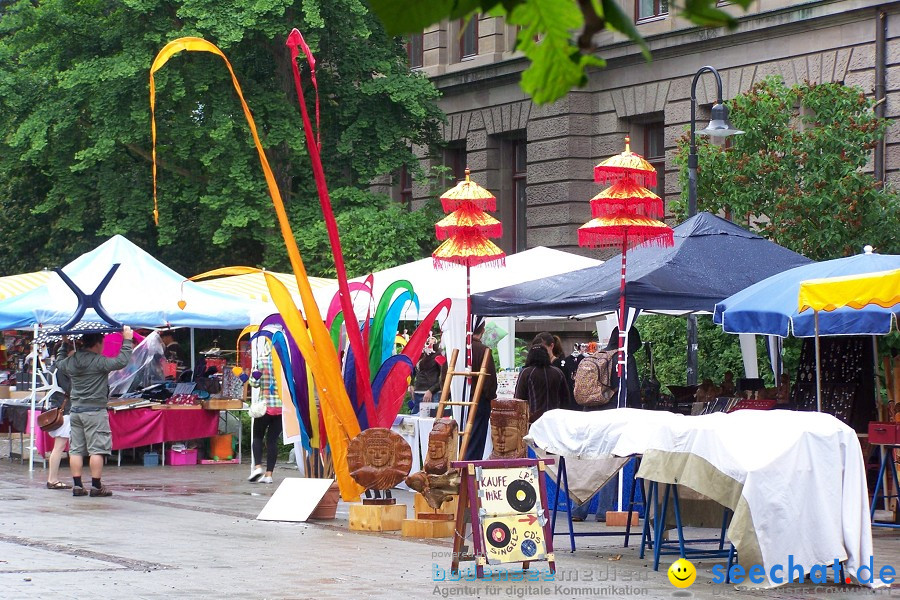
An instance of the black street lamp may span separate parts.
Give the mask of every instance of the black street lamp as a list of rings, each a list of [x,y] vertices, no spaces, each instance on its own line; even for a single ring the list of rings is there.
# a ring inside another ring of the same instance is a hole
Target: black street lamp
[[[690,149],[688,160],[689,189],[688,208],[688,218],[697,214],[697,177],[698,159],[696,141],[697,134],[723,139],[729,136],[744,133],[743,131],[735,129],[728,120],[728,110],[723,101],[723,88],[721,76],[716,69],[711,66],[702,66],[693,77],[691,88]],[[717,102],[711,107],[711,120],[705,129],[696,132],[696,89],[699,78],[704,72],[710,72],[715,76],[717,88]],[[687,340],[688,350],[687,373],[687,385],[697,385],[698,364],[697,347],[697,324],[695,315],[689,315],[687,321]]]

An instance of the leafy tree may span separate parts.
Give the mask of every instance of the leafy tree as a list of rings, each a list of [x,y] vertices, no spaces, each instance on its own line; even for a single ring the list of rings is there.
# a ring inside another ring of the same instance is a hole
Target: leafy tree
[[[310,168],[284,40],[292,27],[300,28],[315,53],[321,103],[322,154],[333,202],[345,235],[360,235],[355,223],[368,223],[371,246],[385,247],[395,239],[384,225],[403,221],[402,212],[387,199],[366,190],[374,177],[419,166],[410,146],[435,143],[441,114],[435,103],[438,93],[425,77],[409,71],[400,39],[390,38],[361,0],[258,0],[250,4],[241,0],[49,0],[38,2],[19,0],[6,4],[0,20],[0,201],[5,217],[0,224],[0,270],[18,272],[65,262],[113,234],[122,233],[181,272],[192,273],[227,264],[263,264],[270,268],[284,268],[287,262],[252,140],[222,59],[205,53],[183,53],[169,62],[156,78],[160,215],[159,230],[152,224],[148,76],[151,60],[168,41],[182,36],[200,36],[218,45],[231,61],[254,116],[298,238],[319,240],[306,267],[313,274],[326,274],[334,265],[315,232],[321,217]],[[383,259],[400,261],[421,256],[424,238],[434,239],[429,227],[412,231]],[[308,104],[312,106],[307,64],[303,64]]]
[[[650,59],[649,49],[635,27],[633,19],[623,11],[618,0],[431,0],[424,2],[416,0],[371,0],[372,8],[384,22],[389,32],[396,34],[421,32],[427,27],[446,19],[459,19],[481,13],[504,17],[509,24],[518,26],[516,49],[522,51],[531,63],[522,76],[521,87],[538,104],[551,103],[562,97],[573,87],[586,85],[588,67],[605,67],[605,61],[596,55],[595,34],[607,30],[622,34],[640,46],[646,58]],[[735,27],[738,21],[717,7],[717,0],[685,0],[668,3],[670,10],[698,25]],[[735,0],[734,3],[746,9],[753,0]]]
[[[767,238],[818,261],[860,252],[864,244],[872,244],[884,253],[900,252],[900,233],[895,225],[900,215],[900,198],[894,191],[884,189],[864,168],[877,141],[884,136],[888,123],[874,114],[872,101],[860,89],[834,83],[814,84],[808,82],[788,87],[777,76],[761,81],[729,103],[732,123],[746,133],[730,138],[731,146],[723,148],[701,141],[698,145],[698,208],[712,212],[725,211],[756,228]],[[676,161],[680,168],[683,200],[687,198],[687,159],[689,139],[681,138]],[[684,215],[684,202],[675,209]]]

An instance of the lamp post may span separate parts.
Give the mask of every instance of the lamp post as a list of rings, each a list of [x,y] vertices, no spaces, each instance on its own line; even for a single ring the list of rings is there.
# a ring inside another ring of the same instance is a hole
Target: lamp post
[[[711,66],[703,66],[694,75],[691,86],[690,149],[688,160],[689,192],[688,205],[688,218],[693,217],[697,212],[697,179],[698,159],[696,143],[696,134],[704,135],[723,140],[728,136],[745,133],[736,129],[728,121],[728,110],[723,101],[723,88],[721,76],[716,69]],[[717,100],[711,110],[711,119],[706,128],[698,132],[696,130],[696,89],[700,76],[706,72],[710,72],[715,76],[717,89]],[[697,385],[698,364],[697,345],[697,325],[696,316],[692,314],[687,317],[687,344],[688,348],[687,373],[687,385]]]

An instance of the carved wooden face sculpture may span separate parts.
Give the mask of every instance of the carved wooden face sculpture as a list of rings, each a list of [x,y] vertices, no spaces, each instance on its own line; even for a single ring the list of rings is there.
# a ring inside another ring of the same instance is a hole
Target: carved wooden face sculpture
[[[526,454],[526,446],[523,438],[527,434],[528,426],[528,406],[525,401],[510,399],[496,399],[491,401],[491,410],[490,419],[493,450],[490,459],[524,458]]]
[[[424,471],[430,474],[440,475],[448,471],[450,461],[455,459],[458,427],[455,421],[451,419],[439,419],[434,422],[433,428],[429,435],[428,457],[424,465]]]
[[[385,490],[393,487],[408,475],[412,462],[412,453],[410,447],[402,437],[388,429],[380,428],[371,428],[362,432],[349,443],[347,459],[351,477],[361,485],[369,489]]]

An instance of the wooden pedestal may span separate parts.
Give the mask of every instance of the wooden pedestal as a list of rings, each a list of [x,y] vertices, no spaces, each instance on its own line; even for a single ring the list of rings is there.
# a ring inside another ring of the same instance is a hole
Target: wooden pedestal
[[[440,509],[436,510],[430,507],[422,495],[417,493],[414,497],[414,510],[417,517],[421,514],[445,514],[454,517],[457,511],[458,501],[458,496],[453,496],[451,500],[444,503]]]
[[[380,532],[385,531],[397,531],[402,529],[403,522],[407,515],[407,506],[402,504],[386,505],[373,505],[351,504],[349,514],[349,524],[351,530]]]
[[[626,527],[628,523],[628,511],[606,511],[606,527]],[[631,524],[633,528],[639,524],[639,516],[637,512],[633,512],[632,516]]]
[[[410,519],[405,519],[402,524],[402,537],[427,538],[444,538],[453,536],[455,528],[455,520]]]

